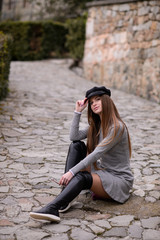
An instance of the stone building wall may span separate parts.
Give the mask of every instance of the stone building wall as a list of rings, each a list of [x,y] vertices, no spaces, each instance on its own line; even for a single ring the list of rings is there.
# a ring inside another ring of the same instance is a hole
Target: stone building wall
[[[31,4],[29,2],[25,2],[25,0],[3,0],[1,16],[1,20],[20,20],[22,15],[24,15],[23,16],[25,20],[26,16],[30,15],[31,9]]]
[[[85,77],[108,87],[116,88],[160,103],[160,0],[152,1],[137,1],[130,0],[126,1],[122,0],[106,1],[94,2],[88,5],[89,9],[86,31],[86,38],[84,58],[83,60]]]
[[[1,18],[1,20],[16,20],[27,21],[47,19],[54,16],[53,15],[52,13],[51,17],[45,10],[45,0],[31,0],[33,1],[27,0],[3,0]]]
[[[68,3],[64,0],[60,0],[55,3],[49,7],[47,7],[49,3],[49,1],[43,0],[3,0],[1,15],[0,17],[2,21],[7,20],[12,20],[17,21],[15,20],[26,21],[30,21],[48,19],[53,19],[53,18],[58,16],[59,18],[60,14],[64,17],[65,11],[65,10],[68,6]]]

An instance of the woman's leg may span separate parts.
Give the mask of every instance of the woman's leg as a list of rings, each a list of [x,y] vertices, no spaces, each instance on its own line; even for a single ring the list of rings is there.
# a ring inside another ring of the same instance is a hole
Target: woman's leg
[[[93,181],[92,185],[91,190],[95,195],[96,193],[96,196],[104,199],[111,199],[111,198],[105,191],[102,185],[101,179],[100,178],[97,174],[93,173],[90,175],[92,175]]]
[[[86,157],[87,149],[85,143],[81,141],[74,141],[70,144],[67,157],[65,165],[65,169],[64,173],[68,172],[69,170],[77,164],[83,159]],[[71,204],[71,203],[67,204],[66,204],[59,209],[59,212],[64,212],[68,210],[70,208]],[[65,187],[63,187],[62,190],[63,191]]]
[[[93,181],[92,176],[89,172],[85,171],[87,172],[79,172],[73,177],[69,183],[61,193],[51,202],[44,207],[39,210],[35,212],[30,212],[30,216],[35,219],[47,220],[59,222],[60,221],[59,214],[59,209],[63,206],[70,203],[73,199],[77,197],[82,190],[89,189],[91,188],[92,184]]]

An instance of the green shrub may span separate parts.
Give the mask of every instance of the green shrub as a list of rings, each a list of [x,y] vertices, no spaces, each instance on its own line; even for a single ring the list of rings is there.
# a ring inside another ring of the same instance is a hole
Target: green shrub
[[[8,90],[8,81],[10,65],[10,61],[11,57],[10,52],[12,44],[12,40],[11,36],[7,36],[0,32],[0,100],[7,96]]]
[[[68,33],[66,37],[67,38],[66,42],[66,46],[69,50],[71,57],[75,60],[81,60],[83,57],[84,52],[85,36],[86,18],[87,18],[85,14],[84,16],[76,18],[77,19],[71,19],[67,20],[66,24],[68,31]]]
[[[39,60],[51,57],[51,56],[58,57],[62,57],[65,52],[67,51],[65,47],[65,38],[67,31],[63,24],[51,21],[37,22],[13,22],[9,21],[0,23],[0,28],[3,32],[11,34],[13,37],[13,41],[12,60]]]
[[[8,33],[12,35],[13,39],[12,60],[17,60],[21,61],[26,60],[37,60],[46,59],[52,57],[56,57],[61,58],[66,56],[71,57],[75,60],[81,60],[83,57],[85,38],[85,34],[86,16],[82,16],[75,19],[71,19],[67,20],[65,24],[64,24],[50,20],[49,21],[31,22],[23,22],[15,21],[17,22],[8,21],[0,23],[0,30],[8,34]]]
[[[45,58],[49,58],[48,57],[46,53],[50,53],[50,56],[53,57],[63,57],[68,53],[68,49],[65,46],[67,30],[64,24],[58,22],[48,21],[47,20],[47,24],[44,22],[42,22],[44,34],[43,41],[43,49]]]

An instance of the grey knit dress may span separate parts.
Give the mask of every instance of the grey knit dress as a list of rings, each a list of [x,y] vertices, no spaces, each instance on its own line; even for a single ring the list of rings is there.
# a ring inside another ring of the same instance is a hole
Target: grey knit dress
[[[111,127],[109,134],[103,139],[102,133],[100,133],[99,140],[99,144],[94,150],[94,151],[87,156],[79,163],[70,170],[75,174],[86,167],[91,165],[91,172],[98,174],[101,180],[104,189],[109,196],[113,199],[118,202],[123,203],[129,198],[131,189],[133,184],[133,175],[130,168],[129,154],[128,141],[127,129],[126,129],[120,121],[120,126],[118,131],[113,141],[109,142],[114,133],[114,129]],[[70,140],[73,141],[82,140],[87,137],[88,127],[86,129],[82,130],[79,129],[79,125],[81,114],[75,112],[74,115],[71,126],[70,135]],[[102,170],[95,170],[93,164],[95,162],[97,162],[97,166]],[[123,127],[124,127],[123,135],[122,133],[121,135]]]

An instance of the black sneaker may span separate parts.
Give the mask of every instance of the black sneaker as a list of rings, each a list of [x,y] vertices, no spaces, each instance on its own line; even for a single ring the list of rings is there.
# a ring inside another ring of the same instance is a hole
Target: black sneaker
[[[60,222],[60,219],[58,211],[56,209],[53,213],[53,210],[51,215],[51,213],[48,213],[44,211],[44,213],[41,209],[40,211],[34,212],[30,212],[30,217],[34,218],[32,219],[41,220],[46,220],[54,222]]]

